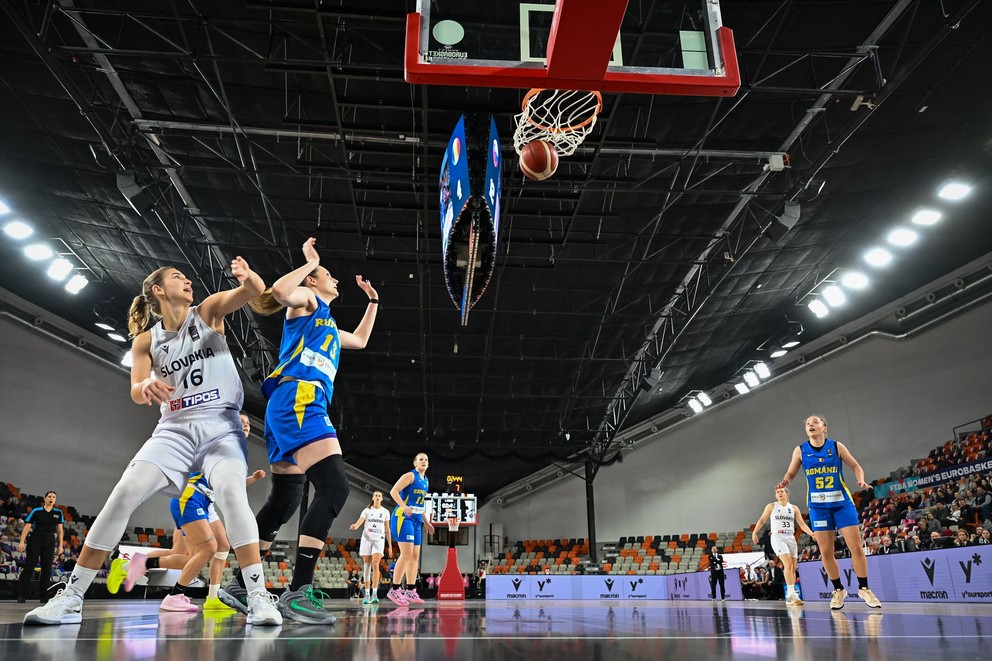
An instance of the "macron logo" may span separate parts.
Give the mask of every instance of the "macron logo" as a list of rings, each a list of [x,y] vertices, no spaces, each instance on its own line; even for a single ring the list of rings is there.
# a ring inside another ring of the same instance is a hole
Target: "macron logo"
[[[931,558],[927,557],[921,563],[930,583],[933,586],[934,583],[935,563]]]
[[[512,583],[515,591],[518,591],[522,582],[522,579],[512,579]]]

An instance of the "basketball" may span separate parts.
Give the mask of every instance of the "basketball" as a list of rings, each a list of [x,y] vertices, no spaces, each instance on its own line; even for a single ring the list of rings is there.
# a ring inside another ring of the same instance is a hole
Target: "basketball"
[[[540,181],[548,178],[554,174],[558,166],[558,155],[553,145],[544,141],[536,140],[525,145],[520,154],[519,158],[520,168],[524,175],[531,180]]]

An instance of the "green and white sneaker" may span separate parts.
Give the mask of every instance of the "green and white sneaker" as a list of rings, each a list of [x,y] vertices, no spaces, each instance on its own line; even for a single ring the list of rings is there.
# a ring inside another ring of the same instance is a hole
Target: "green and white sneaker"
[[[278,602],[278,607],[284,618],[306,624],[332,624],[337,620],[333,615],[323,610],[323,599],[324,593],[318,590],[315,591],[310,583],[297,590],[287,590],[280,595]]]

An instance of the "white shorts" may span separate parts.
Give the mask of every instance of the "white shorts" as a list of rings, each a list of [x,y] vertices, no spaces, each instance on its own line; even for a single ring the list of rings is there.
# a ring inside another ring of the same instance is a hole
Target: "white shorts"
[[[220,520],[220,518],[213,503],[210,503],[208,510],[208,523],[212,523]]]
[[[385,539],[371,540],[363,534],[360,543],[359,555],[365,557],[375,555],[383,555],[384,550]]]
[[[781,536],[773,533],[770,538],[771,547],[776,556],[780,556],[789,555],[798,559],[798,545],[794,536]]]
[[[232,409],[202,409],[158,423],[151,436],[136,453],[131,461],[145,461],[158,467],[175,487],[176,493],[167,492],[176,498],[185,486],[191,471],[202,469],[209,483],[213,468],[224,459],[236,459],[245,465],[245,473],[247,477],[247,447],[238,412]]]

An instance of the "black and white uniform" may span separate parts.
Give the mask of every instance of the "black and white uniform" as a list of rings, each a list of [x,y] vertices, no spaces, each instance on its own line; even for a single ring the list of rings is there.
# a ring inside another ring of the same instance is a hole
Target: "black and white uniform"
[[[770,526],[771,532],[770,541],[773,552],[778,556],[789,555],[798,559],[798,546],[795,535],[796,528],[794,507],[790,502],[783,506],[775,502],[770,519]]]
[[[200,469],[209,481],[212,469],[223,460],[233,458],[245,463],[245,472],[247,476],[246,440],[239,417],[243,401],[243,387],[225,338],[207,325],[193,306],[178,331],[165,331],[160,320],[150,331],[153,374],[156,378],[175,388],[170,399],[161,405],[161,417],[151,437],[134,456],[133,461],[145,461],[156,465],[176,487],[177,493],[184,488],[190,471]]]
[[[363,511],[361,516],[365,519],[364,528],[360,543],[359,555],[364,557],[377,554],[382,555],[384,550],[385,535],[386,530],[389,525],[390,511],[384,507],[377,508],[367,508]]]

